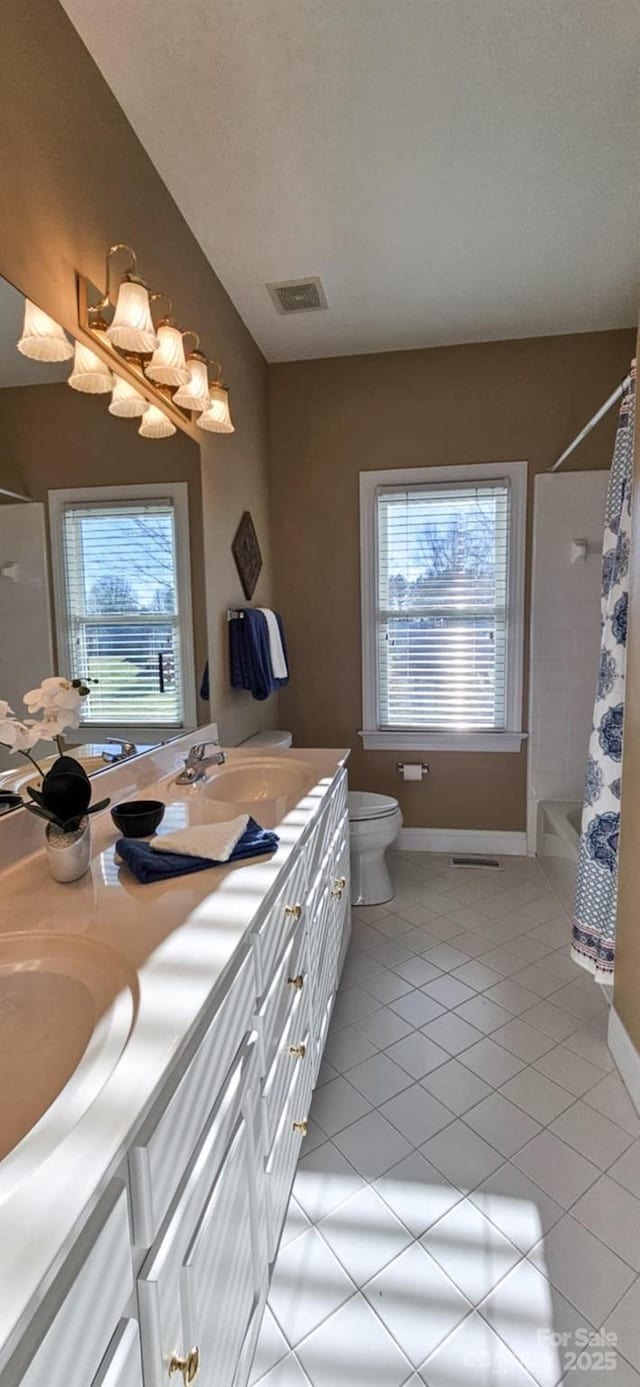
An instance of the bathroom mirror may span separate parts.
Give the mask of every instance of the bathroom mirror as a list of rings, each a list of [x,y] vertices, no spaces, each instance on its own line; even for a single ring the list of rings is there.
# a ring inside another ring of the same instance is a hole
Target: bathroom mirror
[[[0,702],[6,701],[20,720],[30,716],[22,696],[49,675],[89,679],[90,694],[83,706],[81,726],[65,733],[65,746],[95,775],[115,758],[145,750],[210,720],[209,705],[198,695],[207,655],[199,447],[181,430],[170,437],[140,436],[141,415],[111,414],[113,380],[91,381],[89,390],[68,385],[78,366],[74,340],[34,306],[25,312],[25,296],[0,277]],[[25,757],[0,745],[0,814],[12,808],[8,793],[26,797],[27,783],[37,783],[37,772]],[[54,742],[39,742],[32,752],[43,771],[57,751]]]

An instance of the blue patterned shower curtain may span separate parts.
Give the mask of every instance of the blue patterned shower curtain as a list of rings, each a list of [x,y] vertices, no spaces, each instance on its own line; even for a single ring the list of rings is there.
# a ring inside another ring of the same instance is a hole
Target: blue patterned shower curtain
[[[603,549],[601,611],[602,621],[601,646],[593,725],[588,752],[573,925],[572,958],[594,974],[596,982],[612,982],[615,962],[618,851],[622,763],[629,564],[631,533],[631,500],[635,403],[635,372],[632,367],[631,384],[622,399],[607,495]]]

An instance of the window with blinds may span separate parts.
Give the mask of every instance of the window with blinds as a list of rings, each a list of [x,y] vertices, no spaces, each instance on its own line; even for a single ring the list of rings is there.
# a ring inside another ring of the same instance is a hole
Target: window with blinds
[[[511,539],[511,487],[508,479],[377,487],[375,500],[377,621],[376,642],[378,728],[448,732],[501,732],[507,727],[507,694],[509,642],[509,574]]]
[[[185,669],[181,630],[191,618],[186,594],[180,591],[175,500],[170,497],[124,499],[128,488],[123,488],[123,499],[87,500],[61,499],[58,511],[58,576],[64,591],[59,594],[59,626],[66,649],[64,673],[91,681],[83,717],[83,724],[180,728],[185,723]]]

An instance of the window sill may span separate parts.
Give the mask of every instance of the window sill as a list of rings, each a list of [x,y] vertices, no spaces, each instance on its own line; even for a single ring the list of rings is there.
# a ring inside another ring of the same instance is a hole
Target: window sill
[[[500,732],[433,732],[364,730],[359,733],[364,750],[423,751],[490,752],[509,753],[518,752],[527,736],[525,732],[510,731]]]

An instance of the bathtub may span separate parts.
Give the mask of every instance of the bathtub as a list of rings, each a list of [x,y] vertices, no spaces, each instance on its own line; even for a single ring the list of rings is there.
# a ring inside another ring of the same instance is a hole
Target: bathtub
[[[541,864],[550,882],[560,897],[569,915],[573,914],[581,820],[581,804],[576,801],[549,801],[541,801],[538,806],[538,818],[537,853]]]

